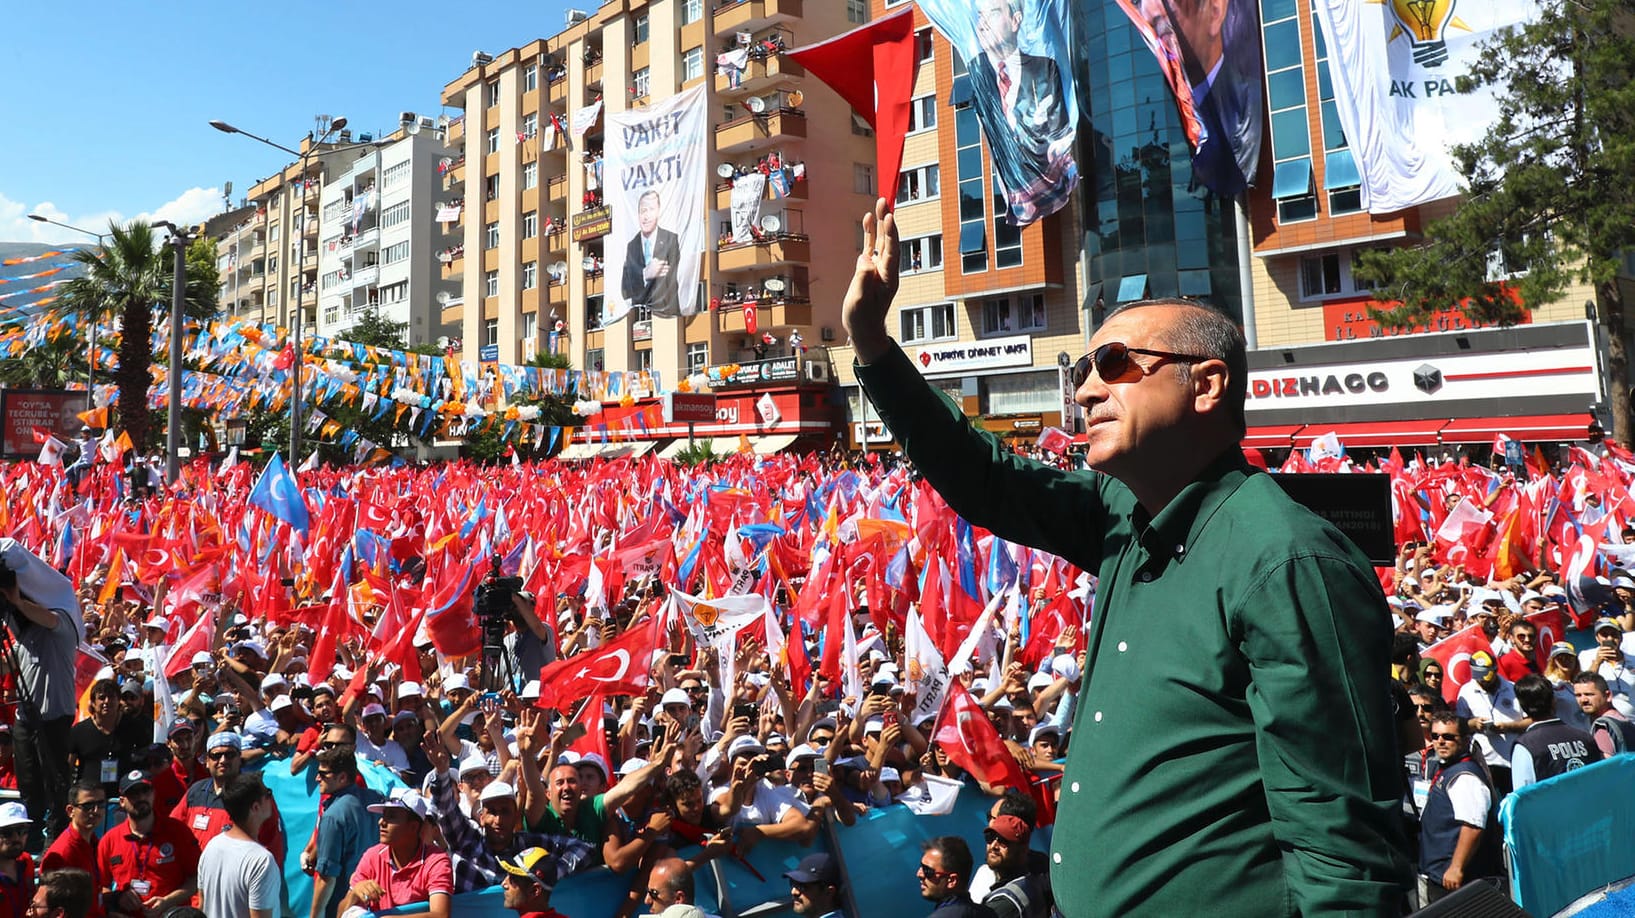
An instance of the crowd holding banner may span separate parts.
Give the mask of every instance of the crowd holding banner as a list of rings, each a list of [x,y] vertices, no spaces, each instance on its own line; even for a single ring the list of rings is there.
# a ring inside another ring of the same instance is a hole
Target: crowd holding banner
[[[764,837],[806,842],[831,812],[842,826],[870,807],[901,803],[920,813],[945,813],[958,793],[1010,793],[1031,831],[1049,832],[1072,723],[1096,578],[1056,557],[1008,543],[962,520],[907,466],[877,457],[742,455],[695,469],[652,458],[606,462],[291,470],[277,456],[262,469],[195,462],[171,490],[132,496],[117,465],[97,465],[73,480],[58,467],[30,462],[0,466],[0,534],[65,573],[85,612],[78,691],[86,720],[117,694],[142,735],[117,752],[117,774],[143,769],[176,800],[191,781],[207,810],[227,787],[202,770],[231,744],[264,769],[346,771],[349,761],[314,753],[331,744],[389,768],[415,792],[398,796],[437,850],[452,855],[449,893],[495,884],[523,848],[544,847],[560,875],[602,863],[631,874],[635,909],[652,867],[679,849],[696,861],[743,854]],[[1402,681],[1459,706],[1487,660],[1522,649],[1521,670],[1552,674],[1569,716],[1578,672],[1608,671],[1613,710],[1627,715],[1635,679],[1622,679],[1635,611],[1634,547],[1633,456],[1614,444],[1564,449],[1554,466],[1535,448],[1515,470],[1391,453],[1359,467],[1337,442],[1290,455],[1282,470],[1389,474],[1401,561],[1378,573],[1399,633],[1417,652]],[[478,605],[478,586],[494,575],[518,578],[522,591],[499,611]],[[1558,655],[1569,629],[1591,627],[1610,650]],[[500,651],[484,653],[483,613],[506,618]],[[474,816],[498,811],[500,834],[462,830]],[[1439,670],[1435,689],[1419,687],[1422,659]],[[1492,765],[1508,768],[1503,742],[1486,743]],[[49,814],[44,800],[30,806],[36,823]]]

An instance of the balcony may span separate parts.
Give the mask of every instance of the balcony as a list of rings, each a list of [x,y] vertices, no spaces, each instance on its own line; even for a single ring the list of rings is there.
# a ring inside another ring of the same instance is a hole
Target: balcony
[[[813,308],[809,301],[802,299],[798,300],[792,298],[775,302],[760,301],[756,303],[757,315],[757,333],[770,329],[811,325]],[[746,334],[747,330],[742,302],[735,304],[722,304],[716,311],[718,330],[724,334]]]
[[[547,97],[549,102],[554,107],[565,103],[568,96],[568,82],[565,69],[562,69],[554,79],[549,79]]]
[[[352,246],[356,250],[378,246],[380,235],[379,226],[364,229],[351,238]]]
[[[569,233],[564,229],[559,229],[545,235],[545,250],[551,253],[565,253],[568,247]]]
[[[439,168],[443,178],[443,190],[452,191],[457,187],[463,185],[465,177],[465,157],[463,153],[457,156],[444,156],[439,161]]]
[[[567,302],[567,286],[565,282],[552,282],[547,283],[546,302],[551,307],[565,307]]]
[[[715,10],[714,27],[717,36],[744,30],[753,30],[775,22],[799,19],[802,15],[802,0],[738,0],[738,2],[722,5]]]
[[[733,182],[717,182],[715,186],[715,208],[719,210],[729,210],[731,205]],[[789,187],[789,193],[781,200],[802,201],[807,201],[807,182],[804,178],[799,181],[793,182]],[[769,182],[763,200],[779,200],[773,193]]]
[[[601,91],[603,79],[604,65],[599,55],[595,61],[586,65],[584,69],[584,81],[587,89]]]
[[[568,178],[565,173],[551,177],[548,183],[547,196],[549,201],[554,204],[564,204],[566,199],[568,190]]]
[[[806,138],[807,134],[806,117],[799,109],[779,108],[759,114],[750,114],[719,124],[715,128],[716,149],[723,154],[745,153],[757,147]]]
[[[377,284],[379,272],[378,265],[367,265],[354,268],[349,283],[353,288],[371,286]]]
[[[463,146],[464,136],[464,117],[461,116],[450,122],[447,130],[445,144],[451,148],[458,148]]]
[[[745,69],[734,74],[717,72],[714,78],[716,93],[725,98],[735,98],[764,91],[777,85],[780,80],[805,76],[804,68],[790,58],[777,54],[766,54],[759,58],[753,57],[753,51]]]

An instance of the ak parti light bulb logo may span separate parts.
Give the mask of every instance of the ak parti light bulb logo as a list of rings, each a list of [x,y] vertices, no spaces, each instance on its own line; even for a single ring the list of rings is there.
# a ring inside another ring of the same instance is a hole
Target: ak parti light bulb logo
[[[1469,29],[1468,25],[1454,15],[1457,0],[1387,0],[1398,24],[1391,35],[1391,41],[1406,33],[1412,43],[1414,62],[1425,67],[1437,67],[1448,59],[1445,37],[1446,29],[1453,28]]]

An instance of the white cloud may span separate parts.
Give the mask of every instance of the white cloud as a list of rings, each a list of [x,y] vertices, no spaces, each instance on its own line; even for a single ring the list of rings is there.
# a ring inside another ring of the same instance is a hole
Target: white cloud
[[[123,223],[129,219],[116,210],[82,214],[69,214],[50,201],[42,201],[32,204],[15,201],[0,192],[0,241],[14,242],[67,243],[90,243],[91,237],[67,228],[29,219],[29,214],[37,214],[58,222],[97,232],[106,232],[110,222]],[[135,219],[151,220],[168,220],[182,226],[198,224],[222,211],[220,188],[193,187],[151,210],[137,214]]]

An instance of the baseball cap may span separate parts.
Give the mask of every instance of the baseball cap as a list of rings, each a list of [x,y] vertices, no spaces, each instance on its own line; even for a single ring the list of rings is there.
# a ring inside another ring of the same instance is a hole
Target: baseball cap
[[[1635,589],[1635,580],[1626,574],[1617,576],[1612,579],[1612,586],[1616,588],[1619,587]]]
[[[363,707],[362,716],[365,719],[375,716],[386,717],[386,709],[381,705],[374,702]]]
[[[894,766],[882,766],[879,772],[878,779],[881,783],[892,781],[901,781],[901,774]]]
[[[147,620],[144,627],[149,628],[155,628],[168,632],[170,624],[167,618],[161,615],[155,615]]]
[[[1072,654],[1059,654],[1051,659],[1051,670],[1054,675],[1070,682],[1076,681],[1079,675],[1077,658]]]
[[[554,888],[558,877],[558,869],[555,861],[548,851],[538,846],[524,850],[513,859],[500,861],[500,865],[507,873],[531,879],[548,891]]]
[[[1570,642],[1561,641],[1553,644],[1550,649],[1549,656],[1553,658],[1554,656],[1564,655],[1577,658],[1577,649]]]
[[[396,695],[397,700],[401,700],[411,697],[420,697],[424,695],[420,685],[416,682],[411,681],[400,684],[397,690]]]
[[[264,693],[274,688],[283,687],[287,688],[289,683],[285,676],[279,673],[271,673],[264,677],[261,681],[260,689]]]
[[[810,759],[815,759],[820,755],[816,749],[809,745],[805,744],[801,744],[791,749],[787,755],[786,760],[788,764],[793,765],[801,760]]]
[[[589,752],[579,757],[575,764],[577,765],[590,764],[599,768],[605,780],[610,771],[604,758],[599,753],[593,752]]]
[[[1469,663],[1472,681],[1480,681],[1494,672],[1494,661],[1492,656],[1483,651],[1478,651],[1470,656]]]
[[[240,751],[243,747],[243,739],[236,733],[225,731],[221,731],[211,735],[208,739],[205,747],[207,752],[220,748],[232,748]]]
[[[293,702],[288,694],[277,696],[268,706],[269,710],[275,713],[293,706]]]
[[[333,686],[326,682],[320,682],[312,686],[312,694],[314,698],[321,694],[327,694],[333,698],[337,696],[336,690]]]
[[[819,852],[802,858],[795,869],[786,872],[782,875],[793,882],[802,884],[813,883],[838,886],[841,880],[839,867],[830,854]]]
[[[134,787],[143,786],[152,787],[152,782],[145,773],[139,770],[133,770],[122,777],[119,784],[120,794],[125,794]]]
[[[674,903],[659,914],[658,918],[708,918],[707,914],[698,906],[686,903]]]
[[[1053,683],[1053,678],[1049,673],[1037,672],[1028,679],[1027,688],[1030,691],[1049,687]]]
[[[678,704],[684,706],[690,707],[691,702],[687,692],[679,688],[673,688],[668,690],[661,696],[660,705],[661,709],[672,704]]]
[[[519,697],[524,700],[537,701],[541,696],[541,685],[539,679],[530,680],[525,684]]]
[[[0,829],[21,825],[31,825],[33,821],[29,818],[25,804],[18,801],[11,801],[0,805]]]
[[[248,650],[265,659],[267,656],[265,645],[259,640],[252,639],[239,642],[236,646],[238,650]]]
[[[1000,814],[989,821],[987,829],[994,832],[1000,837],[1010,842],[1019,842],[1028,836],[1030,829],[1026,822],[1019,817],[1011,814]]]
[[[1609,617],[1600,617],[1595,622],[1593,631],[1598,632],[1604,629],[1610,629],[1621,633],[1623,629],[1619,623],[1613,618]]]
[[[202,650],[197,652],[191,657],[191,666],[210,665],[214,659],[209,651]]]
[[[463,674],[457,673],[449,676],[443,681],[443,686],[445,693],[450,693],[463,690],[467,691],[471,690],[470,684],[468,678]]]
[[[1415,617],[1416,621],[1440,626],[1444,624],[1451,614],[1451,610],[1446,606],[1433,606],[1418,613]]]
[[[1061,731],[1059,727],[1053,724],[1046,723],[1042,723],[1035,726],[1030,732],[1028,742],[1030,746],[1037,742],[1040,737],[1048,734],[1055,735],[1059,740],[1061,735]]]
[[[467,774],[482,771],[490,771],[488,760],[481,754],[473,753],[460,761],[458,774],[463,777]]]
[[[622,778],[643,768],[650,764],[646,759],[634,756],[623,761],[616,771],[617,776]]]
[[[516,796],[515,791],[511,784],[503,781],[496,780],[491,782],[484,788],[479,797],[479,803],[485,803],[492,799],[505,798],[512,798]]]
[[[733,740],[728,749],[728,757],[729,761],[745,754],[760,754],[765,752],[764,748],[754,736],[744,735]]]
[[[423,822],[431,817],[432,809],[429,800],[411,788],[394,788],[385,801],[367,806],[367,811],[379,814],[390,808],[405,810]]]
[[[172,738],[183,732],[194,733],[194,727],[191,722],[185,719],[178,719],[170,725],[167,735]]]

